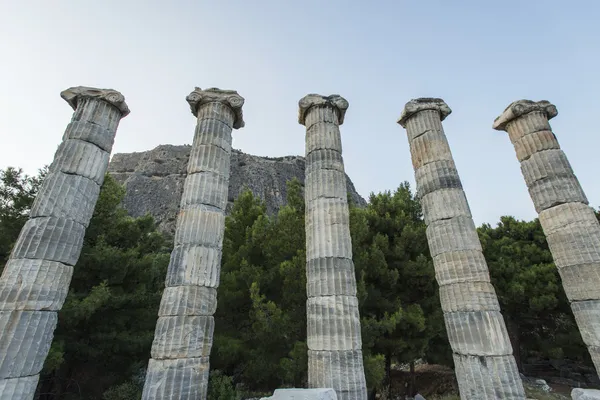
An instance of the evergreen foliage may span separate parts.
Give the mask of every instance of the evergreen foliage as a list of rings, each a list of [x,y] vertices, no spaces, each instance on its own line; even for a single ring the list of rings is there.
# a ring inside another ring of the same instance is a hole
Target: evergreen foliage
[[[151,217],[130,218],[120,206],[125,190],[108,175],[84,241],[84,247],[75,269],[67,300],[59,315],[59,322],[38,390],[40,399],[90,399],[115,400],[140,398],[172,241],[156,231]],[[238,196],[226,221],[213,350],[211,356],[210,400],[238,400],[242,392],[267,394],[280,387],[303,387],[307,386],[305,210],[302,184],[296,180],[288,183],[288,203],[274,216],[268,216],[263,202],[247,191]],[[366,208],[350,207],[350,222],[361,319],[365,373],[370,391],[381,391],[388,387],[392,363],[410,364],[420,358],[432,363],[453,364],[446,336],[432,261],[428,249],[420,205],[406,182],[395,191],[371,195]],[[495,228],[485,223],[478,231],[518,360],[565,358],[590,363],[560,282],[539,221],[521,221],[504,216]],[[29,211],[46,170],[31,178],[13,167],[0,172],[0,269],[5,263]]]

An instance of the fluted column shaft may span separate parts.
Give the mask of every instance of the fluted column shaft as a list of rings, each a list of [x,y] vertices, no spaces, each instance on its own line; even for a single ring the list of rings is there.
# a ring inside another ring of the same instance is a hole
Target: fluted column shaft
[[[582,337],[589,350],[598,373],[600,373],[600,227],[593,209],[588,206],[588,200],[554,134],[548,120],[557,115],[556,107],[546,101],[535,102],[522,100],[511,104],[494,123],[494,129],[507,131],[516,151],[523,175],[543,229]]]
[[[41,370],[50,348],[57,321],[57,313],[62,307],[68,292],[73,270],[82,249],[85,232],[93,213],[108,165],[110,154],[120,119],[129,113],[124,97],[117,91],[74,86],[60,94],[75,110],[44,181],[33,204],[29,219],[21,231],[0,279],[0,400],[28,400],[33,399]]]
[[[212,345],[214,326],[213,315],[216,311],[226,207],[227,203],[232,137],[232,130],[243,126],[241,110],[244,100],[237,92],[214,89],[202,90],[198,88],[187,97],[197,121],[177,223],[174,241],[174,249],[171,255],[154,338],[143,394],[144,400],[193,400],[206,398],[209,368],[209,357]]]
[[[406,106],[399,121],[406,129],[416,178],[417,190],[427,227],[426,233],[440,291],[440,298],[450,344],[452,348],[461,399],[525,399],[524,390],[495,291],[490,282],[489,273],[467,200],[441,122],[452,110],[440,99],[423,98],[409,101]]]
[[[359,313],[349,225],[349,213],[339,125],[342,123],[348,104],[346,100],[336,95],[326,97],[318,95],[309,95],[300,100],[300,113],[299,122],[306,126],[306,172],[305,189],[306,211],[307,300],[307,337],[309,366],[308,370],[309,388],[333,388],[341,400],[366,400],[367,396],[363,364]]]

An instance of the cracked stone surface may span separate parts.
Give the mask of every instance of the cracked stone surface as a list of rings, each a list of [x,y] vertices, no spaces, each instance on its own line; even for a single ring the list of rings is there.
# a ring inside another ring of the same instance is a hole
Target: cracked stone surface
[[[214,329],[213,315],[216,311],[222,249],[230,170],[232,130],[244,127],[242,109],[245,100],[234,91],[213,88],[204,90],[197,88],[186,98],[197,121],[193,143],[189,158],[174,238],[174,249],[171,256],[166,278],[166,287],[163,293],[142,398],[146,400],[193,400],[206,398],[209,372],[209,357],[212,345]]]
[[[600,345],[600,226],[592,208],[588,206],[588,200],[565,154],[561,149],[548,121],[558,115],[556,106],[547,101],[518,100],[510,104],[500,116],[494,121],[493,128],[506,131],[515,148],[517,158],[521,164],[521,170],[545,234],[562,282],[584,342],[587,346],[598,373],[600,373],[600,353],[598,349]]]
[[[422,206],[428,242],[435,269],[436,279],[440,287],[440,299],[449,340],[452,348],[461,398],[465,400],[498,399],[517,399],[522,400],[526,398],[496,294],[490,282],[489,273],[467,200],[441,122],[452,112],[442,99],[430,98],[419,98],[407,103],[398,122],[406,129],[417,183],[417,194]]]
[[[61,309],[67,295],[73,271],[80,254],[86,229],[92,216],[107,168],[109,157],[120,120],[129,113],[124,97],[115,90],[84,87],[73,87],[60,93],[74,110],[74,114],[63,136],[63,140],[55,154],[54,160],[33,204],[29,219],[21,231],[0,280],[0,376],[0,399],[32,400],[34,396],[40,372],[49,351],[57,321],[57,312]]]
[[[341,137],[339,127],[342,123],[349,103],[339,95],[323,96],[311,93],[299,101],[299,122],[306,127],[306,167],[305,190],[306,210],[307,300],[308,387],[313,388],[333,388],[340,400],[367,400],[367,393],[363,364],[360,325],[349,223],[346,182],[343,163]]]

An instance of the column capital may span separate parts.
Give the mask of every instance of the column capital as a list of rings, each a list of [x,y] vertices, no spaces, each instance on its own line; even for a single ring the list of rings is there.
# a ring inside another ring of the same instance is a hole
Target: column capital
[[[452,111],[448,105],[440,98],[419,98],[413,99],[406,103],[404,110],[402,112],[400,117],[397,122],[403,127],[406,127],[406,123],[410,117],[419,112],[427,110],[434,110],[439,112],[441,121],[443,121]]]
[[[526,114],[537,111],[544,112],[549,120],[558,115],[558,112],[556,106],[545,100],[536,102],[531,100],[519,100],[512,103],[505,109],[503,113],[494,120],[493,129],[498,130],[505,130],[507,125],[512,121]]]
[[[130,112],[123,95],[118,91],[111,89],[102,89],[80,86],[72,87],[61,92],[61,96],[75,111],[79,100],[85,98],[96,98],[107,102],[117,108],[121,113],[121,118],[127,116]]]
[[[349,106],[348,101],[339,95],[335,94],[327,96],[316,94],[309,94],[299,100],[299,115],[298,120],[300,124],[304,125],[306,116],[309,109],[314,106],[329,106],[336,110],[338,114],[339,125],[342,125],[344,120],[345,114]]]
[[[244,105],[245,99],[234,90],[222,90],[218,88],[210,88],[203,90],[197,86],[186,98],[186,99],[190,106],[192,114],[197,117],[198,115],[198,110],[201,105],[213,102],[220,102],[230,107],[233,111],[235,115],[235,120],[233,124],[233,129],[238,129],[244,127],[245,123],[243,119],[242,106]]]

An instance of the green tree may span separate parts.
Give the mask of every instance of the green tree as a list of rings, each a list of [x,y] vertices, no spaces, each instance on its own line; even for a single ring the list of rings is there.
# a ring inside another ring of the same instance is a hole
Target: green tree
[[[9,257],[13,246],[22,228],[29,216],[29,212],[36,195],[47,172],[47,168],[40,169],[37,176],[31,176],[24,174],[23,169],[18,169],[9,167],[4,170],[0,171],[0,271],[2,270]]]
[[[576,325],[550,252],[541,226],[538,219],[529,222],[517,220],[513,217],[503,216],[495,229],[486,223],[478,229],[485,256],[489,266],[492,283],[496,289],[518,365],[522,370],[522,361],[531,356],[541,358],[562,358],[568,354],[570,359],[587,360],[588,355]]]
[[[271,390],[276,387],[303,385],[306,379],[306,297],[304,203],[300,181],[295,180],[288,183],[288,204],[280,209],[276,216],[269,217],[263,202],[247,190],[239,196],[226,220],[221,277],[219,292],[219,307],[215,316],[215,341],[213,351],[212,366],[231,376],[238,382],[243,382],[249,390]]]
[[[84,240],[84,245],[79,261],[75,267],[69,293],[63,308],[59,313],[59,321],[49,356],[44,366],[40,389],[42,399],[68,399],[72,398],[99,399],[116,399],[129,396],[134,392],[141,395],[141,377],[148,360],[170,251],[164,237],[156,231],[152,217],[130,218],[120,206],[125,190],[112,177],[106,176],[94,214]]]
[[[352,208],[351,215],[353,253],[356,269],[364,348],[366,357],[384,355],[386,381],[389,386],[392,361],[411,364],[417,359],[426,356],[429,343],[436,337],[443,343],[445,333],[433,265],[429,252],[419,202],[411,192],[409,184],[405,182],[393,193],[386,192],[370,196],[369,203],[366,209]],[[378,382],[369,382],[370,387],[376,387]]]

